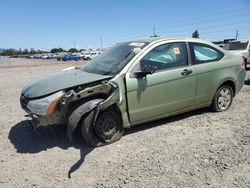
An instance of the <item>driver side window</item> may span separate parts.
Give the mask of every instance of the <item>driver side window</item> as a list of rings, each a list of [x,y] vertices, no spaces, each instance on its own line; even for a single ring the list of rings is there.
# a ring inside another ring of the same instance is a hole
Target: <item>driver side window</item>
[[[189,65],[188,64],[188,60],[187,55],[186,44],[184,43],[169,43],[167,44],[161,45],[155,48],[148,53],[140,62],[140,71],[157,71],[166,69],[180,67]]]

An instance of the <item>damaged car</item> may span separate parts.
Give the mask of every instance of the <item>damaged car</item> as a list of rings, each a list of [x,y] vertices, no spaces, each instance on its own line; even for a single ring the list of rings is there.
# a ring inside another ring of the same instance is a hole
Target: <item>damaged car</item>
[[[46,76],[32,82],[23,88],[20,99],[22,108],[26,111],[30,124],[34,127],[66,124],[68,137],[71,142],[76,127],[80,126],[84,141],[91,146],[100,146],[112,143],[120,139],[124,133],[124,129],[139,124],[171,116],[204,107],[209,107],[214,111],[218,112],[227,110],[232,103],[234,97],[240,90],[244,83],[246,73],[244,61],[241,56],[232,54],[209,42],[198,39],[178,38],[150,38],[150,39],[131,41],[117,44],[81,67],[71,67]]]

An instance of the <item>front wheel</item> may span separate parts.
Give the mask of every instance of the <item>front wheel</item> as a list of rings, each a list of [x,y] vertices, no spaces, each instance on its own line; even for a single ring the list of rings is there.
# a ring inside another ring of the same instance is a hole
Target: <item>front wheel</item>
[[[211,105],[211,110],[217,112],[225,111],[228,110],[232,103],[233,99],[233,91],[231,86],[227,85],[223,85],[217,90],[215,96],[214,95],[213,101]]]
[[[100,113],[97,118],[95,124],[94,122],[95,110],[91,111],[85,118],[82,122],[81,125],[81,132],[84,140],[87,144],[95,147],[97,146],[101,146],[109,144],[118,141],[122,136],[124,132],[123,126],[122,125],[122,121],[119,114],[114,110],[110,109],[112,110],[107,110]]]

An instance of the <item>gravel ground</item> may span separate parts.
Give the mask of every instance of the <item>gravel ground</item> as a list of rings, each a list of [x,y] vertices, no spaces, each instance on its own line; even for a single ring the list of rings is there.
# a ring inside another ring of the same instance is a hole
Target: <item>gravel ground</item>
[[[9,68],[0,68],[0,127],[0,187],[124,187],[250,187],[250,104],[250,72],[247,73],[246,83],[242,90],[235,98],[230,110],[220,113],[211,113],[207,109],[203,109],[146,124],[140,125],[127,130],[121,140],[108,146],[91,149],[84,144],[78,129],[75,135],[74,141],[71,145],[66,138],[66,126],[56,126],[32,130],[25,120],[24,113],[19,104],[19,97],[21,88],[33,79],[64,68],[70,65],[54,65],[48,66]]]

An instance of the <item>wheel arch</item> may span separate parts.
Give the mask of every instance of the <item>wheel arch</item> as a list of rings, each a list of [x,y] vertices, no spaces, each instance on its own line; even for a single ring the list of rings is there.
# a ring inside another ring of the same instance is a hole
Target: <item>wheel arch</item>
[[[68,117],[67,128],[67,134],[70,142],[72,142],[73,138],[72,135],[74,131],[86,114],[90,112],[96,108],[100,103],[104,101],[104,99],[98,98],[94,99],[89,100],[82,104],[77,107],[73,110],[72,111]]]
[[[224,85],[228,85],[231,86],[231,87],[233,91],[233,98],[235,96],[236,92],[236,85],[234,81],[230,79],[226,80],[225,80],[221,83],[220,84],[216,91],[222,86]]]
[[[220,112],[228,109],[231,105],[236,92],[236,85],[234,81],[230,80],[226,80],[222,82],[221,82],[214,95],[212,102],[210,106],[210,110],[214,112]],[[219,93],[218,93],[223,86],[228,86],[232,88],[232,97],[230,99],[230,103],[224,108],[226,109],[222,109],[220,106],[219,108],[218,101],[219,96],[218,98]]]
[[[98,108],[101,103],[105,101],[105,99],[103,98],[92,98],[82,104],[77,106],[74,110],[72,110],[68,117],[67,128],[67,134],[70,142],[72,142],[73,138],[73,133],[74,131],[81,122],[85,118],[88,113],[94,110],[96,110],[94,120],[95,121],[99,112],[112,109],[119,115],[121,122],[123,121],[122,114],[120,109],[116,103],[113,103],[108,106],[105,108],[100,109]]]
[[[102,111],[113,109],[116,113],[117,112],[122,122],[122,114],[120,109],[116,103],[113,103],[113,104],[106,108],[101,110]]]

